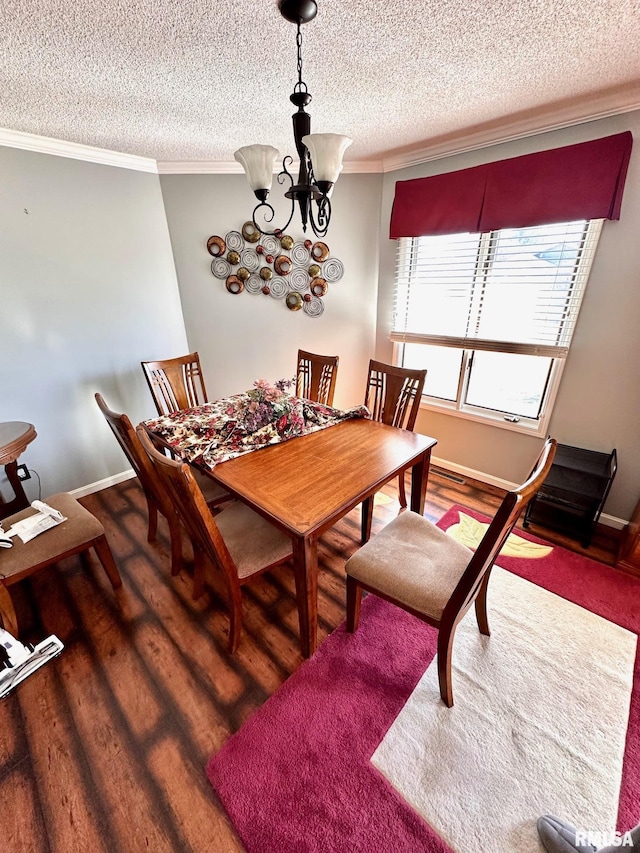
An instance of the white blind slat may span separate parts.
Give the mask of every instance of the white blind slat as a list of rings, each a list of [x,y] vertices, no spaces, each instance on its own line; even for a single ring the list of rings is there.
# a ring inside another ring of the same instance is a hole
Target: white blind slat
[[[392,340],[556,357],[566,358],[603,220],[594,220],[476,234],[468,234],[399,239],[396,264],[396,296]]]

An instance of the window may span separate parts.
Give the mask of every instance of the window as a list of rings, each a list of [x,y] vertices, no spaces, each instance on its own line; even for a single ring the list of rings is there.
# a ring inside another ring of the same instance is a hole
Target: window
[[[544,433],[569,347],[603,220],[582,221],[494,231],[478,234],[460,234],[398,239],[395,318],[391,338],[396,344],[396,361],[404,366],[427,368],[423,402],[471,418],[496,422],[516,430]]]

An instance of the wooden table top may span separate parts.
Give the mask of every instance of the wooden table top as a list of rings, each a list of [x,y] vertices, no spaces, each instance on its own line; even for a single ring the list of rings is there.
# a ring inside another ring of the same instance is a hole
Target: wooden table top
[[[351,419],[325,429],[241,456],[216,465],[211,475],[281,528],[298,536],[322,532],[348,511],[437,443],[435,438],[387,426],[368,419]]]
[[[17,460],[28,444],[36,438],[37,434],[33,425],[26,422],[0,422],[0,465],[6,465]]]

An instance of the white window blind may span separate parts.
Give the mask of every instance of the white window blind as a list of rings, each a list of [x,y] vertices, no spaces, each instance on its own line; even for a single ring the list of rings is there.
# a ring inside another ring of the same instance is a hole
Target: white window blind
[[[396,342],[419,343],[467,349],[566,358],[603,220],[583,221],[480,233],[398,239],[395,316],[391,339]]]

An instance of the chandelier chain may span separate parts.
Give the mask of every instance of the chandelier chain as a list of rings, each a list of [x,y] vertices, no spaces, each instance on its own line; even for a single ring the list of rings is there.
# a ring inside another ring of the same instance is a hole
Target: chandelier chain
[[[295,88],[296,91],[307,91],[307,87],[302,78],[302,70],[303,66],[302,53],[302,41],[301,24],[298,20],[297,27],[296,43],[297,47],[297,60],[298,82]]]

